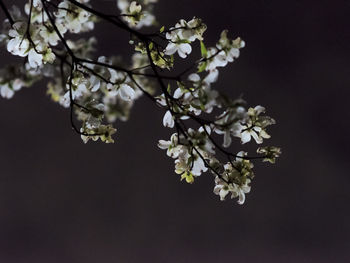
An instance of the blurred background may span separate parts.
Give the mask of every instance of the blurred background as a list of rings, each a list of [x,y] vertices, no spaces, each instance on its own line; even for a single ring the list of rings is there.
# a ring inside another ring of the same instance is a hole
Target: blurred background
[[[162,127],[163,112],[144,97],[137,102],[127,123],[117,123],[116,144],[89,143],[85,146],[79,137],[71,130],[68,111],[50,101],[46,94],[45,82],[18,92],[12,100],[0,99],[0,166],[0,263],[48,263],[177,262],[350,262],[350,216],[349,205],[350,199],[349,154],[350,36],[350,1],[304,1],[250,0],[242,1],[162,0],[156,5],[155,12],[161,25],[172,26],[181,18],[188,20],[195,16],[202,18],[208,26],[205,41],[208,47],[214,45],[223,29],[228,29],[231,37],[241,36],[247,43],[238,60],[222,70],[216,88],[235,98],[242,93],[250,106],[261,104],[267,108],[267,114],[277,119],[277,125],[272,126],[270,144],[281,146],[284,153],[275,165],[257,164],[251,191],[243,207],[230,200],[222,202],[213,193],[213,178],[208,172],[191,185],[179,181],[179,177],[173,173],[173,162],[157,145],[158,139],[167,139],[172,132]],[[96,31],[101,55],[129,54],[131,50],[126,34],[125,39],[108,24],[99,23]],[[117,11],[114,1],[92,1],[93,6],[100,10]],[[3,48],[0,52],[2,66],[11,60]],[[23,6],[23,1],[3,0],[8,6],[16,2]],[[0,13],[1,21],[5,14]]]

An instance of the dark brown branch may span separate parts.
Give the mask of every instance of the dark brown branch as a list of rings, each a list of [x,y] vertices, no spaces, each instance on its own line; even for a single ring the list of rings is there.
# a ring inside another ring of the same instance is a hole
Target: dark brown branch
[[[14,23],[14,21],[6,6],[5,5],[2,0],[0,0],[0,6],[3,11],[5,14],[11,25],[11,27]]]

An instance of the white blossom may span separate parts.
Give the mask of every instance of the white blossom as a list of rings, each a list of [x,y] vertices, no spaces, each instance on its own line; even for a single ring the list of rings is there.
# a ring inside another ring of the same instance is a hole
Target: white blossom
[[[261,113],[265,112],[265,108],[261,106],[257,106],[254,108],[249,108],[248,113],[248,119],[246,123],[242,125],[242,126],[241,140],[243,144],[249,142],[253,137],[257,144],[261,144],[263,141],[263,139],[267,139],[271,137],[270,136],[265,130],[266,127],[270,125],[275,123],[276,122],[272,119],[268,117],[264,116],[260,116]]]
[[[177,52],[181,58],[186,58],[192,51],[192,46],[189,44],[197,39],[202,40],[203,38],[202,36],[207,27],[197,18],[193,18],[191,21],[187,22],[183,19],[178,22],[175,26],[169,29],[169,32],[166,33],[166,37],[169,41],[169,42],[164,52],[167,55],[172,55]]]

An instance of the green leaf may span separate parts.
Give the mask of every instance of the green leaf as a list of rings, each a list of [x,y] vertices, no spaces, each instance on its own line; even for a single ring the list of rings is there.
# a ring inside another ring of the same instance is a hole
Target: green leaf
[[[203,58],[206,58],[207,56],[207,50],[204,43],[202,42],[204,41],[200,41],[201,50],[201,54]]]
[[[169,82],[167,89],[167,91],[170,95],[171,93],[171,86]]]
[[[206,62],[203,62],[199,64],[198,69],[198,73],[200,73],[204,71],[206,67],[207,62],[206,64]]]
[[[189,44],[192,42],[186,39],[180,39],[176,41],[176,43],[181,44]]]
[[[165,27],[163,25],[160,29],[160,33],[163,33],[165,29]]]

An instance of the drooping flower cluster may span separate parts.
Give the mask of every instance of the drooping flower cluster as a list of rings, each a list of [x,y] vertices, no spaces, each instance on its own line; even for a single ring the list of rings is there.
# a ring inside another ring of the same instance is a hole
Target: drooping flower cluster
[[[220,196],[220,200],[224,200],[227,195],[238,199],[239,205],[244,203],[246,194],[250,192],[250,184],[254,176],[252,160],[259,159],[266,162],[274,163],[281,153],[279,148],[272,146],[264,146],[257,149],[258,156],[249,156],[244,150],[234,155],[229,149],[235,137],[243,144],[254,142],[260,145],[271,136],[267,132],[267,128],[276,122],[265,114],[265,108],[258,106],[250,109],[242,99],[233,100],[214,89],[213,85],[218,79],[220,67],[224,67],[239,57],[241,48],[245,47],[245,42],[239,38],[230,39],[226,30],[222,32],[220,38],[214,47],[207,47],[204,43],[204,34],[207,28],[201,19],[195,17],[188,21],[183,19],[168,29],[162,27],[153,34],[145,34],[137,30],[141,27],[155,25],[155,17],[152,13],[153,5],[158,0],[117,0],[117,6],[120,11],[119,15],[104,14],[94,11],[88,0],[29,0],[24,6],[24,15],[17,6],[11,9],[0,36],[0,44],[4,45],[11,54],[24,58],[24,63],[17,65],[9,65],[0,72],[0,96],[9,99],[23,87],[29,87],[41,79],[48,78],[47,93],[51,99],[62,106],[71,110],[71,126],[80,136],[84,143],[100,140],[106,143],[114,143],[113,135],[117,132],[112,123],[118,120],[127,121],[135,101],[143,94],[164,110],[163,126],[176,130],[168,140],[159,140],[158,147],[167,151],[167,155],[174,159],[175,173],[179,175],[181,180],[192,183],[206,171],[214,175],[214,193]],[[92,36],[78,39],[75,35],[92,31],[95,27],[95,22],[104,20],[131,34],[129,41],[135,51],[129,62],[124,62],[121,56],[95,56],[96,38]],[[176,53],[183,59],[187,58],[196,47],[200,50],[201,57],[187,68],[181,69],[179,74],[171,77],[163,72],[174,70]],[[217,142],[217,136],[223,136],[223,143]],[[80,127],[76,126],[75,121],[82,123]]]
[[[224,165],[224,168],[221,176],[215,176],[215,182],[214,193],[220,196],[220,200],[225,200],[225,197],[229,194],[231,194],[231,199],[238,197],[238,203],[242,205],[245,201],[245,194],[250,192],[251,187],[250,186],[251,179],[254,177],[253,170],[252,172],[253,165],[250,161],[243,158],[246,154],[246,153],[242,151],[237,154],[237,156],[235,160]]]
[[[186,133],[187,136],[181,135],[176,133],[171,136],[170,141],[160,140],[158,144],[159,148],[167,150],[167,155],[175,159],[175,172],[181,175],[181,180],[186,179],[186,182],[193,183],[195,177],[200,176],[204,172],[208,170],[206,159],[213,157],[215,153],[213,144],[209,141],[205,131],[202,127],[197,131],[190,128]]]

